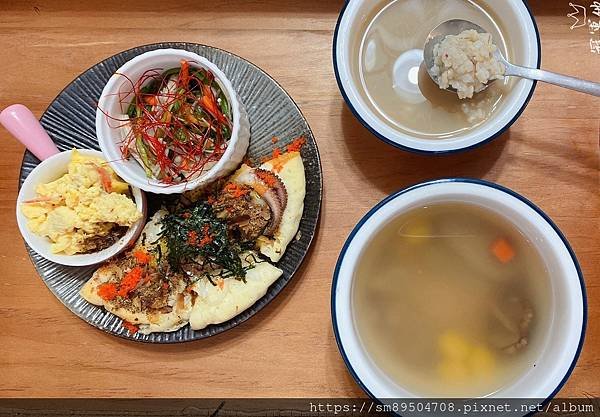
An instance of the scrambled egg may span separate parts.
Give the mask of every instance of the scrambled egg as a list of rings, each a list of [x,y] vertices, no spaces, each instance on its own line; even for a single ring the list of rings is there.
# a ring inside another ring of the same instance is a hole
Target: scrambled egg
[[[88,238],[107,236],[115,226],[131,226],[142,217],[133,200],[126,195],[129,189],[128,184],[119,179],[116,174],[105,161],[99,158],[84,156],[73,150],[67,173],[55,181],[37,186],[36,191],[39,197],[21,204],[22,213],[28,218],[28,228],[35,234],[48,237],[52,241],[51,249],[53,253],[62,253],[70,255],[87,251],[85,243]]]

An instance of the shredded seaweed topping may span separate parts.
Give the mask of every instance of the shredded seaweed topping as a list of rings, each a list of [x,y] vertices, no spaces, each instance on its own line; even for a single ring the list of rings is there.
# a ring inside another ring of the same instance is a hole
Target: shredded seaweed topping
[[[172,269],[177,272],[181,272],[188,266],[200,267],[205,271],[204,275],[212,282],[212,278],[216,277],[215,271],[219,271],[218,276],[222,278],[233,277],[237,279],[244,280],[246,270],[252,267],[243,268],[240,255],[247,245],[232,241],[229,237],[226,222],[217,218],[211,206],[207,203],[202,201],[193,207],[180,209],[166,216],[161,220],[162,226],[161,237],[165,240],[168,250],[166,257]]]

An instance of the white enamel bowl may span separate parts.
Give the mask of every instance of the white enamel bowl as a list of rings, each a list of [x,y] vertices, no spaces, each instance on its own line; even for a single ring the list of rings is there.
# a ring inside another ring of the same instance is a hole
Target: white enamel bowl
[[[248,148],[250,135],[250,126],[247,114],[230,82],[225,75],[215,64],[195,53],[178,49],[158,49],[141,54],[127,62],[116,71],[103,89],[96,113],[96,134],[104,157],[123,180],[146,191],[161,194],[181,193],[207,184],[232,172],[242,161]],[[193,180],[172,185],[167,185],[155,179],[147,177],[142,167],[133,159],[123,160],[120,148],[123,137],[122,129],[114,128],[119,122],[111,121],[105,113],[121,120],[128,104],[133,97],[132,86],[128,79],[136,83],[145,71],[152,69],[165,70],[180,66],[181,60],[187,60],[191,67],[204,68],[212,72],[221,87],[231,106],[233,119],[232,135],[227,148],[219,161],[212,167]]]
[[[137,240],[145,224],[147,206],[145,194],[139,188],[131,187],[133,197],[138,209],[142,214],[142,218],[127,230],[124,236],[111,246],[101,251],[88,254],[77,254],[73,255],[55,254],[51,252],[51,243],[46,237],[42,237],[32,233],[27,226],[27,219],[23,214],[20,207],[23,202],[37,198],[36,190],[37,184],[46,183],[56,180],[67,172],[67,167],[71,159],[71,151],[64,151],[47,158],[38,165],[26,178],[17,197],[16,212],[18,227],[24,239],[29,246],[42,257],[56,263],[69,266],[85,266],[97,264],[106,261],[124,250],[133,242]],[[103,158],[102,152],[93,150],[79,149],[78,151],[83,155]]]
[[[546,399],[555,395],[565,382],[573,369],[583,343],[587,312],[584,282],[577,260],[567,241],[554,223],[536,206],[517,193],[495,184],[479,180],[463,179],[446,179],[419,184],[391,195],[376,206],[360,220],[343,247],[335,269],[332,291],[332,314],[334,331],[341,354],[350,372],[362,388],[373,398],[415,398],[419,396],[387,377],[385,372],[374,363],[361,343],[353,318],[355,313],[352,301],[352,293],[354,274],[362,252],[376,233],[387,223],[400,214],[413,208],[437,202],[456,201],[479,205],[503,216],[509,220],[537,246],[549,273],[552,293],[551,314],[544,344],[535,366],[531,368],[513,383],[494,393],[491,397]]]
[[[486,122],[475,128],[447,139],[426,139],[415,136],[394,128],[389,124],[365,102],[360,93],[360,81],[353,75],[352,66],[356,58],[352,51],[353,40],[363,20],[381,6],[382,1],[360,0],[349,0],[345,4],[339,16],[334,36],[333,49],[334,70],[340,90],[351,111],[363,125],[381,140],[396,147],[413,152],[432,154],[447,153],[470,149],[491,141],[510,127],[523,112],[534,91],[535,82],[524,79],[516,80],[505,101]],[[482,0],[481,3],[500,20],[508,37],[507,42],[513,50],[512,60],[516,63],[528,67],[539,68],[541,56],[541,45],[535,21],[526,3],[522,0]]]

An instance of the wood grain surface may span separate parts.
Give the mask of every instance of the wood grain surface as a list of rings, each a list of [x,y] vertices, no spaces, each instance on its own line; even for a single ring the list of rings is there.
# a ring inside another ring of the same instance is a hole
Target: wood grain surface
[[[19,101],[39,115],[62,88],[80,73],[106,57],[133,46],[162,41],[186,41],[214,45],[247,58],[276,78],[298,103],[312,127],[321,152],[325,181],[325,194],[320,229],[311,252],[299,274],[274,302],[245,324],[208,340],[169,346],[146,345],[122,340],[94,329],[68,311],[44,286],[29,260],[18,231],[14,215],[19,171],[24,148],[0,128],[0,248],[0,396],[7,397],[167,397],[351,397],[363,395],[348,373],[336,347],[330,320],[330,290],[332,274],[337,255],[352,227],[365,212],[387,194],[415,182],[446,176],[478,177],[504,184],[531,199],[551,216],[567,236],[579,258],[586,279],[589,302],[589,322],[583,352],[576,369],[561,393],[566,397],[600,396],[600,233],[599,169],[600,99],[540,84],[525,112],[507,133],[482,149],[448,157],[422,157],[399,151],[377,140],[355,120],[343,102],[333,75],[331,48],[333,31],[342,0],[283,0],[143,2],[135,5],[122,1],[0,1],[0,108]],[[570,30],[568,0],[530,0],[542,35],[544,68],[600,81],[600,56],[590,53],[588,30]]]

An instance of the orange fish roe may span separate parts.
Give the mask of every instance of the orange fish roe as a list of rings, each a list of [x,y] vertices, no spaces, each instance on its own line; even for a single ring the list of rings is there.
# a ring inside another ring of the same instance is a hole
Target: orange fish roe
[[[110,301],[117,297],[117,288],[116,284],[112,283],[105,283],[101,284],[98,288],[97,293],[103,300]]]
[[[274,136],[271,138],[271,142],[274,144],[278,142],[279,140],[280,139]]]
[[[151,255],[150,255],[144,250],[139,249],[135,251],[134,250],[133,254],[138,264],[144,265],[149,263],[151,259]]]
[[[118,289],[117,294],[122,297],[127,297],[131,291],[135,289],[142,277],[143,273],[143,269],[137,265],[130,271],[126,274],[120,284]]]
[[[292,141],[291,143],[287,145],[287,152],[299,152],[303,146],[306,142],[306,139],[302,136],[300,136]]]
[[[282,153],[280,149],[281,148],[276,147],[273,151],[272,156],[272,158],[278,158]]]
[[[275,172],[281,172],[287,163],[287,162],[293,158],[295,154],[293,153],[288,152],[283,155],[275,161],[272,162],[272,171]]]
[[[122,326],[127,329],[130,333],[134,334],[138,332],[139,330],[138,326],[135,325],[127,321],[123,321]]]
[[[204,235],[202,239],[199,243],[199,246],[202,247],[212,243],[213,239],[212,235],[210,234],[209,227],[206,223],[203,228],[203,233]]]
[[[255,175],[266,185],[271,188],[277,185],[277,181],[273,174],[265,172],[266,171],[256,170]]]
[[[187,244],[194,246],[197,244],[198,238],[197,232],[193,231],[189,231],[188,234]]]
[[[228,183],[224,188],[225,191],[233,197],[238,198],[248,194],[249,190],[247,188],[243,188],[238,185],[239,184],[232,183]]]
[[[191,246],[195,246],[202,247],[212,243],[214,237],[210,234],[209,225],[205,224],[202,231],[202,237],[199,241],[199,238],[197,231],[188,231],[188,238],[187,243]]]

